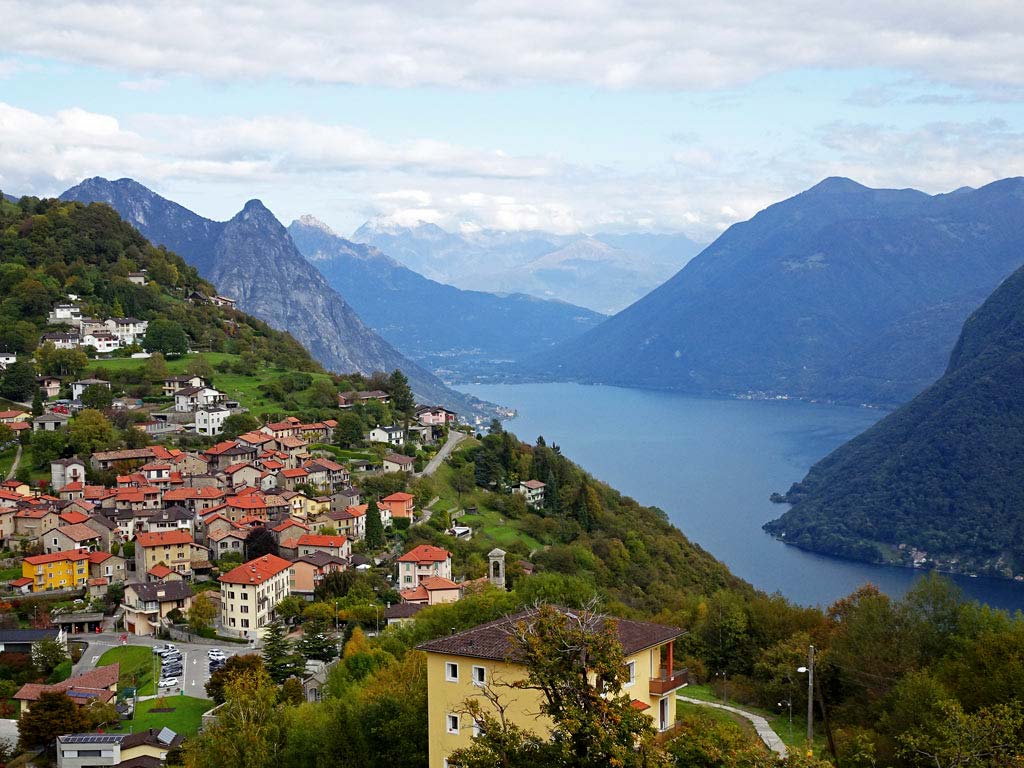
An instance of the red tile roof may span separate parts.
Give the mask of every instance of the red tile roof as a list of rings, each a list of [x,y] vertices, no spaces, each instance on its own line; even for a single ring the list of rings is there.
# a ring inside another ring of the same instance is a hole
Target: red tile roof
[[[396,492],[380,500],[383,502],[408,502],[413,500],[414,496],[411,494],[403,492]]]
[[[240,584],[260,584],[291,567],[290,561],[268,554],[240,565],[220,576],[219,581],[223,583]]]
[[[53,685],[47,685],[32,683],[25,684],[13,697],[18,700],[36,701],[43,692],[66,692],[71,689],[88,689],[98,691],[109,689],[118,682],[120,671],[118,662],[107,666],[98,667],[92,670]]]
[[[298,546],[309,546],[335,548],[343,547],[347,540],[346,536],[342,535],[336,535],[332,536],[328,535],[305,534],[299,537],[298,542]]]
[[[162,579],[173,572],[172,569],[167,566],[162,564],[158,564],[149,569],[148,574],[160,579]]]
[[[71,525],[59,526],[56,530],[76,542],[81,542],[96,538],[99,538],[99,534],[87,525],[80,523]]]
[[[193,538],[186,530],[171,530],[170,531],[148,532],[137,534],[136,539],[137,545],[143,547],[166,546],[193,543]]]
[[[62,513],[59,517],[65,524],[72,525],[83,523],[89,519],[88,516],[75,510],[70,510]]]
[[[433,562],[441,562],[445,561],[451,557],[450,553],[446,550],[442,548],[429,545],[420,545],[398,558],[398,562],[414,562],[418,563]]]
[[[78,549],[48,554],[25,557],[24,562],[34,565],[40,565],[67,560],[76,561],[89,559],[89,553],[83,549]]]

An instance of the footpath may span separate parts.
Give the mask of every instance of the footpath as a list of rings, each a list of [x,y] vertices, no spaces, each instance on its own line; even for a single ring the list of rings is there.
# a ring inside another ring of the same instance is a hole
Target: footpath
[[[724,710],[739,715],[750,721],[754,727],[759,737],[768,748],[782,758],[787,757],[787,747],[781,739],[770,726],[765,718],[759,715],[731,706],[683,696],[679,696],[678,699],[691,704]]]

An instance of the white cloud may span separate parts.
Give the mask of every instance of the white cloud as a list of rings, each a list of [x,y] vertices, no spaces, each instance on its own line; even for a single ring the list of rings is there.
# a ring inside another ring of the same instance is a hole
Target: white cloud
[[[391,143],[355,127],[282,117],[208,118],[150,116],[122,119],[77,108],[42,114],[0,103],[0,188],[13,193],[56,194],[87,176],[131,177],[213,219],[230,217],[251,197],[261,197],[283,219],[313,212],[344,233],[368,218],[383,217],[404,224],[426,221],[453,228],[541,229],[560,232],[615,230],[678,230],[707,241],[731,224],[830,175],[846,175],[871,186],[919,188],[929,192],[947,191],[966,184],[977,186],[1008,175],[1024,174],[1024,136],[1001,121],[926,124],[906,131],[881,125],[837,122],[822,126],[800,143],[760,153],[690,142],[684,149],[668,148],[675,155],[652,159],[652,170],[640,173],[465,147],[426,138]]]
[[[587,0],[575,3],[552,3],[540,0],[412,3],[390,0],[373,3],[302,0],[295,2],[200,2],[154,3],[0,0],[0,47],[13,52],[105,66],[151,75],[187,74],[216,79],[253,79],[282,76],[303,81],[400,86],[425,84],[470,87],[532,83],[579,83],[609,88],[654,87],[701,90],[746,83],[767,74],[796,68],[877,67],[900,69],[929,80],[980,88],[1024,86],[1024,14],[1014,0],[977,0],[971,3],[929,0],[842,0],[830,3],[807,0],[723,0],[717,3],[681,3],[668,0]]]

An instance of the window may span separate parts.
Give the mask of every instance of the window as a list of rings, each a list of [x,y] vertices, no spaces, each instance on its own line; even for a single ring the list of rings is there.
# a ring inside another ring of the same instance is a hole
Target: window
[[[472,671],[472,677],[474,685],[481,686],[486,683],[486,671],[484,667],[480,666],[473,666]]]
[[[455,714],[446,714],[446,729],[448,734],[457,735],[459,734],[459,716]]]
[[[631,661],[626,664],[626,668],[628,679],[625,684],[626,686],[633,685],[636,680],[636,661]]]
[[[241,625],[244,629],[249,627],[249,620],[247,619],[242,619],[241,621]]]
[[[453,662],[446,662],[445,667],[445,677],[446,681],[454,682],[458,682],[459,678],[459,673],[458,664]]]

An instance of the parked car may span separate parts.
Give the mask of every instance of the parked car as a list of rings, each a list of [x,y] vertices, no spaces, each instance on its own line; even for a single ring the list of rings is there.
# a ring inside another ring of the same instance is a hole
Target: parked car
[[[178,685],[178,678],[173,678],[160,679],[158,683],[158,688],[167,688],[174,687]]]
[[[216,659],[226,659],[226,655],[223,650],[217,648],[213,648],[208,651],[208,656],[211,660]]]
[[[170,644],[168,644],[155,646],[153,649],[154,654],[162,655],[171,652],[177,652],[177,648]]]

